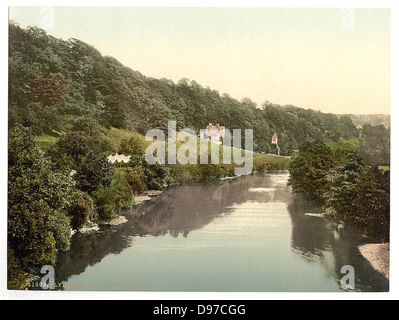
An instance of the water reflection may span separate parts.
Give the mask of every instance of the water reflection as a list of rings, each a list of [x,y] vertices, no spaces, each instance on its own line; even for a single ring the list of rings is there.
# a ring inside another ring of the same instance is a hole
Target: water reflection
[[[280,202],[287,198],[288,192],[285,184],[278,181],[273,181],[268,174],[250,176],[233,181],[184,186],[168,190],[161,197],[154,200],[133,210],[134,214],[141,217],[135,221],[135,230],[139,236],[148,235],[158,236],[168,234],[176,237],[180,234],[186,237],[192,231],[201,228],[223,214],[227,214],[233,211],[233,207],[242,203],[251,201],[262,202]],[[265,184],[275,186],[265,192],[261,189]],[[261,190],[258,192],[252,192],[257,189]]]
[[[381,274],[375,271],[371,266],[361,255],[358,249],[358,246],[365,243],[372,242],[372,239],[366,239],[360,234],[349,227],[345,227],[340,223],[328,219],[315,216],[309,216],[304,214],[311,212],[319,212],[317,208],[311,207],[301,195],[295,195],[292,202],[288,208],[292,221],[292,250],[307,262],[319,264],[339,283],[344,274],[341,274],[341,268],[346,265],[350,265],[354,267],[355,271],[355,291],[389,291],[389,281]]]
[[[233,180],[173,187],[167,190],[160,196],[148,202],[143,203],[122,213],[128,218],[128,222],[120,226],[102,227],[99,232],[84,234],[77,234],[72,238],[70,251],[66,253],[60,253],[57,260],[56,273],[56,282],[64,282],[72,275],[81,274],[86,268],[99,262],[106,256],[110,254],[119,254],[125,249],[132,245],[135,237],[172,235],[174,237],[182,236],[187,237],[191,231],[202,228],[218,217],[232,212],[233,207],[246,201],[269,202],[286,201],[290,196],[289,190],[286,186],[286,177],[277,178],[267,174],[262,173],[245,177],[241,177]],[[275,192],[267,192],[271,190],[254,190],[264,188],[265,185],[273,187]]]
[[[255,256],[248,255],[248,259],[259,257],[251,266],[261,278],[253,280],[250,275],[240,274],[243,285],[248,282],[248,292],[252,289],[261,290],[261,282],[270,283],[266,270],[277,278],[286,278],[282,271],[272,269],[272,263],[267,270],[266,264],[274,259],[289,267],[290,277],[293,283],[289,290],[304,290],[295,286],[296,268],[310,269],[305,265],[323,267],[328,279],[333,279],[333,285],[339,290],[340,269],[345,265],[352,265],[356,272],[356,289],[362,291],[387,291],[388,281],[371,267],[360,255],[357,245],[367,242],[359,234],[348,228],[344,228],[332,221],[322,218],[304,215],[308,212],[317,212],[317,209],[309,207],[302,197],[292,196],[291,187],[287,187],[288,173],[278,174],[257,174],[228,181],[189,185],[170,188],[160,196],[148,202],[143,203],[123,213],[128,218],[128,222],[120,226],[102,227],[99,232],[87,234],[77,234],[73,237],[70,252],[59,254],[56,269],[56,283],[67,281],[71,276],[83,273],[87,267],[97,264],[110,254],[119,255],[126,249],[134,247],[136,242],[144,237],[159,238],[160,245],[166,236],[188,238],[195,238],[194,246],[212,245],[223,237],[230,241],[235,241],[233,246],[224,249],[218,254],[238,253],[239,245],[250,244]],[[216,234],[212,229],[213,237],[208,233],[189,237],[194,230],[206,230],[208,225],[219,226],[221,216],[226,221],[226,216],[236,217],[233,225],[244,236],[232,238],[224,229]],[[281,227],[274,230],[267,222],[274,221],[279,216]],[[218,271],[222,265],[215,265],[215,268],[209,271],[219,275]],[[234,261],[245,269],[248,261]],[[126,259],[129,254],[136,258],[138,250],[126,253]],[[258,230],[249,224],[262,223]],[[195,259],[183,262],[188,265],[195,264]],[[279,292],[279,282],[272,289]],[[147,266],[155,272],[157,266]],[[288,242],[291,227],[291,243]],[[297,280],[299,286],[305,282]],[[275,239],[272,247],[270,238]],[[184,247],[184,243],[178,242],[179,246]],[[260,220],[253,220],[257,214]],[[242,256],[248,251],[240,251]],[[287,247],[282,243],[287,240]],[[331,282],[327,286],[331,290]],[[287,238],[282,233],[286,231]]]

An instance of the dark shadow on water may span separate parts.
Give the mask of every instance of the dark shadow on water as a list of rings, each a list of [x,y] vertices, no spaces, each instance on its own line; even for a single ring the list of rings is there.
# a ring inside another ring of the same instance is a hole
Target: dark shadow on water
[[[257,201],[262,202],[281,201],[287,194],[285,180],[280,184],[274,186],[282,192],[252,192],[251,189],[272,185],[273,181],[269,174],[261,173],[230,180],[181,186],[169,188],[161,195],[149,201],[138,205],[129,210],[125,210],[122,214],[127,217],[128,222],[122,225],[101,227],[99,231],[86,234],[75,234],[72,239],[70,251],[58,254],[56,269],[56,282],[59,283],[67,280],[70,276],[82,274],[88,266],[94,265],[110,254],[118,254],[131,245],[136,237],[154,236],[158,237],[168,234],[174,237],[182,236],[187,237],[191,231],[199,229],[212,222],[216,218],[230,213],[233,206],[248,201]]]
[[[389,290],[389,280],[384,275],[373,269],[371,265],[363,257],[358,249],[359,245],[372,242],[372,240],[364,237],[356,231],[349,227],[330,219],[305,215],[305,213],[320,212],[318,208],[310,207],[302,195],[297,194],[293,196],[294,201],[288,207],[292,222],[292,238],[291,243],[293,251],[306,261],[310,263],[319,263],[335,278],[340,288],[340,280],[346,275],[341,273],[341,268],[346,265],[352,266],[355,271],[355,291],[385,292]]]
[[[92,266],[98,263],[109,254],[118,254],[127,248],[133,245],[136,238],[149,236],[158,237],[169,235],[176,237],[189,237],[191,232],[202,228],[217,218],[231,213],[236,205],[249,201],[264,203],[277,202],[286,203],[292,223],[292,232],[291,247],[293,252],[308,263],[320,263],[332,277],[336,279],[338,285],[340,280],[343,276],[340,272],[342,266],[351,265],[355,268],[356,276],[356,290],[363,291],[387,291],[389,287],[389,282],[384,276],[374,270],[360,254],[356,246],[368,242],[362,236],[348,228],[342,228],[334,222],[324,218],[305,216],[305,212],[316,212],[317,208],[310,208],[304,199],[291,194],[291,187],[287,186],[288,173],[278,174],[257,174],[232,180],[199,184],[195,184],[169,188],[161,195],[147,202],[143,203],[123,212],[128,219],[127,223],[117,226],[103,226],[99,231],[86,234],[75,234],[72,239],[70,251],[58,255],[56,270],[56,283],[67,281],[73,275],[78,275],[84,272],[88,266]]]

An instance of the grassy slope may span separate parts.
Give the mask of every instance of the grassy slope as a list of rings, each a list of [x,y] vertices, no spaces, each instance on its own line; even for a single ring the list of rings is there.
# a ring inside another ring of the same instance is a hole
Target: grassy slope
[[[287,169],[290,159],[282,157],[278,157],[265,154],[253,153],[254,163],[254,170],[257,171],[272,169]],[[146,142],[144,136],[136,132],[120,129],[115,128],[111,128],[103,133],[103,138],[107,139],[115,150],[119,150],[118,149],[122,140],[126,139],[130,139],[132,137],[139,137],[145,144],[147,146],[151,144],[151,142]],[[41,135],[37,136],[36,140],[39,146],[43,150],[47,150],[51,145],[55,143],[59,140],[59,136],[52,135],[46,134]],[[220,146],[220,160],[222,163],[223,157],[223,146]],[[177,146],[177,150],[178,149],[183,142],[179,142]],[[199,142],[198,144],[198,151],[199,149]],[[232,160],[234,164],[234,161],[232,156]],[[210,146],[209,148],[208,148],[210,153]]]
[[[269,155],[257,153],[253,153],[254,161],[254,170],[257,171],[272,169],[287,169],[290,159],[282,157],[271,156]],[[134,136],[138,136],[143,141],[145,140],[144,137],[136,132],[119,129],[112,128],[105,134],[105,138],[109,139],[113,147],[117,149],[123,139],[128,139]],[[220,163],[222,163],[223,157],[223,146],[220,146],[219,152],[220,156]],[[183,142],[177,143],[177,149],[178,149]],[[147,146],[151,144],[151,142],[144,142]],[[199,153],[199,142],[198,145],[198,155]],[[210,146],[209,148],[208,148],[210,153]],[[233,162],[233,156],[232,159]]]

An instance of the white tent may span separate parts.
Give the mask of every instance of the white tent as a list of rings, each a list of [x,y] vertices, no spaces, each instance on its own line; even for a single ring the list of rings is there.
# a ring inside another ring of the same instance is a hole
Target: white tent
[[[117,155],[112,155],[108,156],[109,163],[110,162],[112,163],[119,162],[117,163],[121,162],[128,163],[130,160],[131,156],[126,156],[122,154],[123,155],[115,154]]]

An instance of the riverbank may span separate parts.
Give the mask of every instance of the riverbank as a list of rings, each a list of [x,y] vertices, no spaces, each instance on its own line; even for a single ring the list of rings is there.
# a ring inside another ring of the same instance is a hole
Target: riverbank
[[[390,243],[384,243],[382,244],[368,244],[362,245],[358,247],[360,252],[365,259],[368,260],[372,267],[384,275],[389,280],[389,271]]]
[[[293,195],[287,183],[288,174],[254,175],[229,181],[206,183],[195,183],[167,188],[161,195],[123,212],[129,221],[120,227],[102,227],[99,235],[74,237],[70,252],[60,254],[56,270],[60,283],[91,283],[95,278],[99,281],[127,281],[140,282],[140,288],[94,287],[89,290],[189,291],[274,292],[342,292],[337,276],[343,264],[353,266],[356,272],[356,291],[386,292],[389,288],[389,281],[377,271],[370,267],[369,262],[353,252],[358,252],[357,247],[365,243],[365,239],[353,230],[338,232],[340,237],[334,237],[335,229],[330,222],[314,216],[305,216],[301,206],[292,206]],[[64,285],[66,291],[79,289]],[[205,269],[201,261],[209,262]],[[198,199],[207,199],[199,204]],[[325,273],[326,269],[336,271]],[[115,264],[118,270],[116,279]],[[274,281],[282,278],[286,281]]]
[[[148,201],[162,194],[164,192],[160,190],[150,190],[145,193],[145,194],[137,196],[135,196],[135,201],[134,205],[137,205],[142,203],[146,201]]]
[[[114,226],[123,224],[127,222],[128,221],[125,216],[121,215],[109,221],[96,220],[95,222],[91,222],[90,220],[86,227],[84,227],[78,230],[71,230],[71,237],[76,233],[87,233],[100,230],[100,226],[103,225],[107,225]]]
[[[92,221],[88,221],[86,226],[78,230],[71,230],[71,237],[76,233],[87,233],[100,230],[100,226],[105,225],[109,225],[114,226],[126,223],[128,221],[125,216],[121,215],[109,221],[98,220]],[[149,190],[144,193],[135,197],[135,200],[133,206],[136,206],[143,203],[154,199],[161,195],[165,191],[161,190]],[[233,180],[237,179],[242,176],[233,175],[235,176],[230,176],[217,179],[217,181]],[[266,171],[256,171],[252,173],[255,174],[262,172],[267,172],[267,173],[283,171],[287,172],[287,170],[270,170]],[[207,182],[205,181],[200,183]]]

